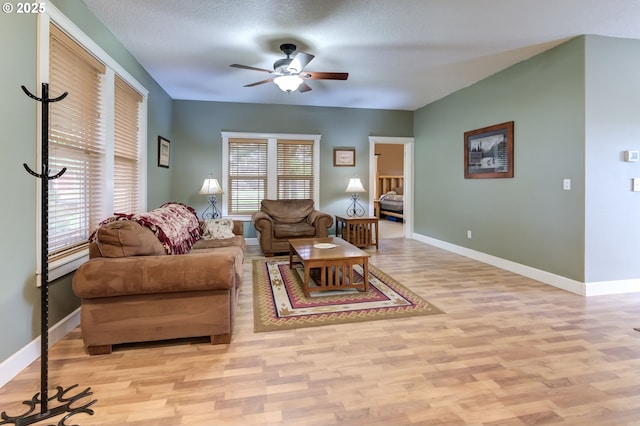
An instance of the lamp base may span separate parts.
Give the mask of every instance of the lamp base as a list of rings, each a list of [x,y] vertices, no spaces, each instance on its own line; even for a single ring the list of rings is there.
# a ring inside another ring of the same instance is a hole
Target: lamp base
[[[203,211],[202,216],[203,219],[219,219],[221,216],[221,212],[217,209],[216,204],[216,197],[215,195],[211,195],[208,197],[210,205]],[[208,211],[211,210],[210,212]]]
[[[363,216],[365,211],[363,206],[358,202],[359,198],[356,192],[351,197],[352,201],[346,212],[349,217],[359,217]]]

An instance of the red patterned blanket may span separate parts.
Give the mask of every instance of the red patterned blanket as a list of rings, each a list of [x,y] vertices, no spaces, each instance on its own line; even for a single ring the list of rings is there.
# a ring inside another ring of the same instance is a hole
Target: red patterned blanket
[[[201,237],[199,223],[197,215],[194,209],[181,203],[169,202],[152,211],[138,214],[117,214],[101,222],[98,227],[108,223],[120,220],[131,220],[149,228],[154,233],[165,248],[168,254],[184,254],[189,252],[194,244]],[[95,238],[97,232],[94,232],[89,239],[92,242]]]

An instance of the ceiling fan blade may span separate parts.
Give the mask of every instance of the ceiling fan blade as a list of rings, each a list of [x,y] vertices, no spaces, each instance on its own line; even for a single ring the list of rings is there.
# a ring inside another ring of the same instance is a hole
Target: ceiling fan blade
[[[263,84],[268,83],[273,81],[273,78],[269,78],[269,79],[264,80],[249,84],[248,84],[242,87],[252,87]]]
[[[262,72],[273,73],[273,71],[265,69],[248,66],[244,65],[236,64],[231,64],[230,66],[235,68],[251,70],[258,71]]]
[[[304,82],[302,82],[298,88],[298,91],[302,93],[312,90],[310,86],[309,86]]]
[[[309,79],[317,79],[338,80],[347,80],[348,76],[348,73],[326,72],[305,72],[301,77]]]
[[[304,52],[298,52],[293,58],[287,68],[289,72],[296,73],[300,73],[303,69],[315,56]]]

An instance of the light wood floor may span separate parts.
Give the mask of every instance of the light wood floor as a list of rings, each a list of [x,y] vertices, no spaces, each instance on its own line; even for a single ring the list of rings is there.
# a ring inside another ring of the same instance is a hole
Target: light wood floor
[[[404,236],[404,226],[402,222],[396,222],[383,218],[378,221],[379,233],[380,239],[403,238]]]
[[[441,315],[253,334],[252,318],[251,259],[257,256],[256,247],[250,247],[245,264],[245,284],[240,295],[239,312],[231,345],[212,346],[197,340],[116,348],[111,355],[90,357],[84,352],[79,330],[74,331],[51,349],[50,385],[91,387],[97,400],[94,416],[79,414],[69,425],[319,425],[640,425],[640,334],[632,329],[640,324],[640,294],[584,298],[411,240],[391,239],[381,241],[380,252],[372,256],[371,262],[446,312]],[[39,390],[39,366],[36,362],[0,390],[0,409],[16,415],[21,409],[19,403]]]

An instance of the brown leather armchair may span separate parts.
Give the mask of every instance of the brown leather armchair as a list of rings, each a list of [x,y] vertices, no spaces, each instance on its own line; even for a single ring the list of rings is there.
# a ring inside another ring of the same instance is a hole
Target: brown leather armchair
[[[252,219],[258,238],[262,250],[266,256],[272,256],[278,252],[289,252],[288,240],[296,238],[306,238],[327,237],[329,228],[333,227],[333,216],[314,209],[314,201],[310,199],[294,200],[270,200],[266,199],[261,201],[261,211],[254,213]]]

